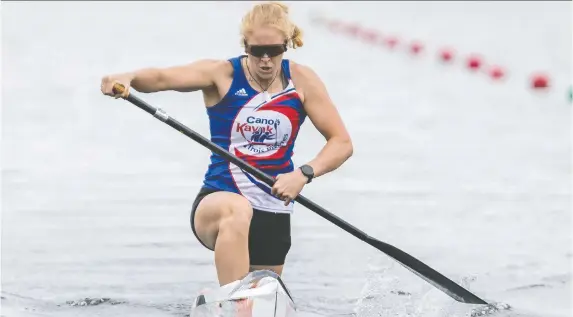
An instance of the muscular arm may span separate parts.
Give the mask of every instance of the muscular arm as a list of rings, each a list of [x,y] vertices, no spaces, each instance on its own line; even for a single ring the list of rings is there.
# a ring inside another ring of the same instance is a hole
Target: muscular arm
[[[297,78],[297,82],[303,90],[304,102],[304,108],[313,124],[317,129],[326,139],[326,144],[314,159],[307,164],[313,167],[316,177],[323,175],[338,168],[353,154],[353,146],[349,135],[335,106],[330,98],[325,86],[320,78],[313,70],[308,67],[300,65],[294,67]]]
[[[215,85],[215,77],[218,69],[225,66],[225,61],[204,59],[185,65],[162,68],[148,68],[139,70],[132,73],[133,78],[131,85],[136,91],[147,93],[170,90],[182,92],[188,92],[206,89]]]

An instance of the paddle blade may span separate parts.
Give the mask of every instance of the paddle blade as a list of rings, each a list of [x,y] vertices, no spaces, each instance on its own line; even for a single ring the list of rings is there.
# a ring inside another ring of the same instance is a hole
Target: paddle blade
[[[389,256],[408,269],[412,272],[457,301],[470,304],[479,304],[488,305],[488,303],[462,287],[422,262],[405,252],[391,245],[375,239],[369,236],[366,241],[368,243]]]

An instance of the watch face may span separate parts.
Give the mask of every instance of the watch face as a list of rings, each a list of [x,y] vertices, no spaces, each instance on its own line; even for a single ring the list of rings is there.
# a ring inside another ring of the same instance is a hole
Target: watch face
[[[303,173],[304,174],[308,176],[312,176],[313,174],[313,170],[310,166],[306,165],[305,165],[301,167],[301,169]]]

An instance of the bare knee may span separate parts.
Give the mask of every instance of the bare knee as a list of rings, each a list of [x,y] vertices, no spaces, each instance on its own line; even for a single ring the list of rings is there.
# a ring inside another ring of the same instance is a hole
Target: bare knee
[[[213,251],[217,240],[221,233],[227,232],[226,237],[231,239],[235,236],[237,232],[247,234],[252,216],[252,207],[247,199],[235,193],[223,192],[216,192],[208,195],[199,203],[194,216],[194,228],[200,241]]]
[[[252,208],[249,202],[245,199],[234,199],[223,209],[225,209],[219,222],[219,233],[232,231],[237,233],[248,234],[249,228],[253,213]]]

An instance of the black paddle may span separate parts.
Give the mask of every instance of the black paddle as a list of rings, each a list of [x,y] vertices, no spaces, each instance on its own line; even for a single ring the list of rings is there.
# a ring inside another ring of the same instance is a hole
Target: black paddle
[[[448,295],[454,299],[460,302],[472,304],[483,304],[487,305],[488,303],[415,258],[393,246],[375,239],[301,195],[298,195],[295,201],[308,208],[337,226],[388,255],[408,269]],[[204,146],[213,152],[222,156],[232,163],[251,174],[271,187],[274,185],[274,179],[209,140],[196,132],[190,129],[173,118],[169,117],[166,112],[158,108],[152,106],[135,96],[129,94],[125,99],[172,127]],[[125,87],[116,83],[113,88],[114,93],[121,94],[125,91]]]

